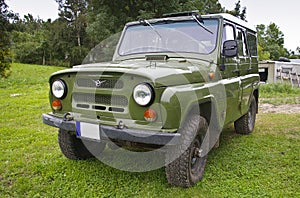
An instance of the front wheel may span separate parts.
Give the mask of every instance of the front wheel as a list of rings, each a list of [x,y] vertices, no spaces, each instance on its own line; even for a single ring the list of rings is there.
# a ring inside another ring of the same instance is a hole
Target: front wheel
[[[201,157],[201,145],[205,134],[206,134],[208,127],[207,121],[202,117],[198,115],[193,115],[184,125],[180,131],[183,137],[182,140],[182,144],[177,148],[175,148],[168,153],[166,157],[168,165],[166,165],[166,175],[168,182],[172,185],[182,187],[189,187],[201,180],[204,173],[205,166],[207,161],[207,155]],[[173,159],[175,155],[176,159]],[[168,162],[171,161],[171,163]]]
[[[59,129],[58,136],[58,141],[60,148],[62,152],[65,156],[66,157],[73,160],[83,160],[99,156],[105,148],[105,144],[104,143],[92,142],[91,141],[78,139],[75,134],[72,133],[61,129]]]
[[[236,133],[241,134],[245,134],[243,135],[250,134],[254,129],[256,118],[257,108],[257,104],[256,100],[254,96],[252,96],[250,106],[248,112],[236,121],[234,123],[235,128],[236,132]]]

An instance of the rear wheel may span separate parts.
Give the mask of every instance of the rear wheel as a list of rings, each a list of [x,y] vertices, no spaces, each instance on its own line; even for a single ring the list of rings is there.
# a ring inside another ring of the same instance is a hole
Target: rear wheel
[[[172,161],[166,167],[166,176],[168,181],[171,185],[183,187],[187,187],[191,186],[200,180],[201,180],[204,173],[205,166],[207,161],[207,155],[201,157],[201,145],[208,128],[207,121],[202,117],[198,115],[193,115],[184,125],[180,132],[183,136],[182,143],[178,148],[174,148],[171,152],[166,155],[167,162]],[[174,156],[178,156],[178,158],[174,160]]]
[[[257,104],[256,100],[254,96],[252,96],[250,106],[248,112],[239,119],[233,123],[235,127],[236,133],[241,134],[250,134],[254,129],[256,118],[257,108]]]
[[[85,140],[78,139],[75,134],[73,134],[70,132],[60,129],[59,128],[58,136],[58,140],[60,148],[62,152],[65,156],[66,157],[73,160],[83,160],[91,158],[100,154],[105,148],[105,144],[101,143],[93,142]]]

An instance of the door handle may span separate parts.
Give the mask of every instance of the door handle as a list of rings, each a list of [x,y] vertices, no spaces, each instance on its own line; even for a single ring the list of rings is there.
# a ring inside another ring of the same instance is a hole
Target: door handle
[[[240,70],[238,69],[234,69],[236,70],[232,70],[232,73],[235,73],[240,74]]]

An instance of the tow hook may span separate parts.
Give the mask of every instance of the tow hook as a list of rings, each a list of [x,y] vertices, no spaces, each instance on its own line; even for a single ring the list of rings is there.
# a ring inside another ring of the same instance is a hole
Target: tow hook
[[[122,129],[127,128],[124,123],[123,121],[119,121],[118,125],[115,127],[118,129]]]
[[[71,113],[67,112],[69,113],[65,113],[63,116],[63,120],[66,121],[70,121],[74,120],[74,117]]]

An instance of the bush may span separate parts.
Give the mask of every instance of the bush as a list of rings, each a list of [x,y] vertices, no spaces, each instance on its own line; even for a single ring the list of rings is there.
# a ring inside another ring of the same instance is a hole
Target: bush
[[[11,54],[9,49],[0,49],[0,77],[6,77],[7,75],[7,70],[9,70],[11,66]]]

